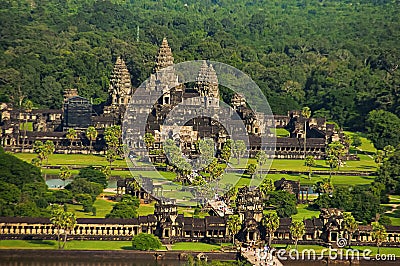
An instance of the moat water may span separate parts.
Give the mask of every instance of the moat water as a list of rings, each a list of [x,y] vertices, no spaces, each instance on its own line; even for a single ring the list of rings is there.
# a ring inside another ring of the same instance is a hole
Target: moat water
[[[71,266],[140,266],[183,266],[188,265],[187,262],[175,260],[164,260],[160,261],[141,259],[128,260],[126,259],[114,259],[94,258],[72,259],[68,258],[54,259],[50,257],[46,258],[25,258],[21,257],[17,258],[0,258],[0,266]],[[319,261],[292,261],[290,262],[283,262],[283,266],[308,266],[329,265],[325,262]],[[390,266],[399,265],[399,261],[384,262],[368,261],[363,261],[352,265],[361,265],[370,266],[374,265],[385,266]],[[351,265],[348,263],[340,263],[336,262],[328,264],[338,266]],[[237,262],[231,262],[231,265],[237,265]]]

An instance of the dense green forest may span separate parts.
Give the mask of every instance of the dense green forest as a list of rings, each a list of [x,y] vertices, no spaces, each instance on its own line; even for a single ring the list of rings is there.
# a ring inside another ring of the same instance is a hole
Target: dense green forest
[[[400,74],[398,67],[400,56],[400,1],[372,0],[279,0],[264,1],[258,0],[206,0],[202,1],[188,0],[132,1],[116,0],[0,0],[0,100],[18,103],[22,96],[28,96],[37,107],[61,108],[62,92],[66,88],[77,88],[81,95],[92,99],[97,104],[107,99],[108,80],[116,57],[121,56],[126,60],[135,86],[145,80],[151,71],[158,46],[165,35],[167,37],[175,55],[175,62],[197,59],[209,59],[233,65],[251,76],[265,93],[274,112],[279,114],[308,105],[312,110],[314,116],[321,116],[336,121],[339,125],[354,130],[366,130],[367,115],[371,110],[380,109],[400,116],[399,94]]]

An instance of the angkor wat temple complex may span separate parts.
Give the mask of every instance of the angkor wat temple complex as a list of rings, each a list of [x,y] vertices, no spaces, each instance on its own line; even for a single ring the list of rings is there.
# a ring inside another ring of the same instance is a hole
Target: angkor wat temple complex
[[[218,243],[231,241],[233,235],[228,225],[228,216],[221,217],[212,214],[203,218],[193,217],[186,217],[182,214],[178,214],[177,207],[173,201],[161,198],[155,205],[154,214],[127,219],[78,218],[76,227],[69,233],[68,240],[76,239],[107,240],[131,240],[132,236],[142,233],[154,234],[160,238],[163,243],[188,242],[197,242]],[[240,219],[239,231],[235,234],[235,239],[249,246],[262,245],[267,238],[265,228],[262,222],[263,200],[261,192],[257,188],[250,190],[247,186],[239,189],[236,205],[241,207],[235,209],[234,213],[239,215]],[[322,209],[318,218],[304,219],[305,233],[298,244],[315,244],[335,247],[339,238],[348,238],[347,232],[344,227],[342,211],[337,209]],[[57,235],[57,230],[48,218],[10,217],[0,217],[0,239],[55,239]],[[281,218],[277,229],[274,234],[273,243],[289,244],[293,243],[290,232],[291,218]],[[358,225],[357,229],[352,236],[352,245],[374,245],[372,234],[372,227],[368,225]],[[387,237],[382,246],[398,247],[400,243],[400,226],[386,226]]]
[[[90,142],[85,133],[88,126],[94,126],[98,132],[98,136],[94,144],[95,153],[102,153],[105,149],[105,142],[103,136],[105,128],[114,125],[120,125],[129,103],[145,99],[147,95],[136,95],[132,100],[132,96],[135,91],[131,83],[131,76],[123,59],[117,58],[110,80],[109,93],[109,98],[104,106],[93,106],[89,100],[79,96],[76,89],[65,89],[63,108],[59,110],[45,109],[36,109],[28,110],[21,108],[14,108],[10,105],[5,103],[0,105],[1,144],[6,150],[16,152],[33,152],[33,144],[36,140],[45,141],[49,140],[54,142],[57,153],[89,153]],[[208,109],[219,108],[219,102],[220,94],[217,75],[212,65],[204,61],[193,88],[188,88],[179,83],[178,77],[173,71],[161,76],[159,70],[173,65],[174,61],[173,55],[166,39],[164,38],[155,61],[154,67],[148,83],[149,91],[169,85],[172,89],[164,93],[153,105],[153,109],[147,120],[147,131],[152,133],[155,138],[154,146],[150,148],[159,149],[164,140],[172,136],[161,135],[162,121],[173,108],[183,100],[204,98],[201,102],[193,100],[193,110],[197,105],[201,105]],[[324,118],[304,118],[299,111],[293,111],[286,115],[274,115],[274,123],[277,128],[285,128],[290,132],[289,136],[276,138],[276,146],[270,154],[276,158],[300,159],[304,157],[303,148],[305,131],[307,136],[306,145],[307,154],[319,159],[324,158],[327,144],[335,140],[342,140],[342,134],[334,130],[334,125],[326,123]],[[181,141],[181,147],[183,151],[191,152],[199,138],[209,137],[214,139],[220,149],[229,136],[224,128],[209,117],[197,117],[181,127],[179,132],[171,128],[172,135],[178,135]],[[250,140],[249,149],[254,153],[260,148],[257,141],[261,136],[276,134],[267,127],[268,121],[257,113],[249,109],[246,105],[246,100],[241,94],[235,94],[229,103],[243,122]],[[78,134],[76,139],[68,140],[66,134],[69,128],[74,128]],[[154,160],[161,160],[164,158],[154,158]]]

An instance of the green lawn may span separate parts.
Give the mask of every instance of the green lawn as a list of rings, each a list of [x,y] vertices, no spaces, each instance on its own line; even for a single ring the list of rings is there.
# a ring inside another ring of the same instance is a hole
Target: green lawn
[[[68,210],[73,212],[76,214],[77,218],[104,218],[106,214],[110,213],[112,207],[115,203],[106,200],[101,198],[102,197],[98,197],[95,202],[93,206],[96,207],[96,216],[93,216],[91,212],[87,213],[83,212],[82,205],[79,205],[67,204]]]
[[[359,154],[360,160],[358,161],[346,161],[344,166],[340,167],[338,171],[354,171],[373,172],[377,170],[377,165],[371,156],[363,154]],[[273,159],[270,169],[278,171],[297,171],[308,172],[308,168],[304,164],[304,160],[284,159]],[[324,160],[315,160],[315,166],[311,168],[312,170],[325,171],[329,172],[329,167]],[[246,168],[246,160],[241,160],[239,165],[236,159],[230,159],[231,167],[236,168]],[[256,159],[248,159],[248,164],[255,163],[256,165]],[[264,166],[264,170],[266,170],[268,166]],[[334,169],[335,172],[338,169]]]
[[[271,133],[275,134],[277,138],[278,137],[289,137],[290,135],[289,131],[285,130],[287,129],[281,128],[271,128]]]
[[[391,213],[387,213],[386,215],[391,219],[392,223],[392,225],[399,226],[400,226],[400,207],[397,207],[395,211]]]
[[[172,246],[172,250],[192,251],[200,251],[207,252],[219,250],[221,249],[221,245],[210,244],[197,242],[178,242],[180,243],[176,243]]]
[[[344,133],[347,135],[351,136],[350,137],[354,135],[358,135],[360,137],[362,145],[357,148],[359,151],[363,151],[369,153],[375,153],[376,151],[376,149],[373,144],[370,140],[366,138],[366,133],[354,132],[345,131]]]
[[[299,204],[298,206],[297,204],[297,209],[298,213],[297,214],[292,216],[292,219],[296,221],[302,221],[302,220],[314,217],[318,217],[320,213],[320,211],[311,210],[307,209],[308,204]]]
[[[20,124],[20,130],[33,131],[33,122],[23,122],[21,123]]]
[[[75,240],[71,241],[68,241],[66,245],[66,250],[130,250],[132,246],[131,241],[90,241],[86,240],[84,241]],[[57,249],[58,247],[57,241],[53,240],[0,240],[0,249]],[[161,249],[165,250],[165,246]]]
[[[153,202],[149,204],[141,204],[138,209],[137,211],[139,216],[145,216],[151,214],[155,213],[154,212],[155,207],[154,209],[155,202]]]
[[[369,184],[373,182],[375,178],[375,176],[350,176],[336,175],[332,175],[332,181],[334,185],[364,185]],[[307,175],[298,175],[292,174],[294,175],[284,174],[269,174],[268,177],[273,179],[274,181],[283,178],[290,180],[300,181],[301,186],[302,185],[312,185],[319,181],[321,181],[325,178],[329,178],[329,175],[313,175],[309,180]]]

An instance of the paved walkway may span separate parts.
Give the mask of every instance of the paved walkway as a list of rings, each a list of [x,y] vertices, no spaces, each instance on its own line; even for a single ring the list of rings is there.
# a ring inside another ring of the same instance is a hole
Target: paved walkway
[[[283,265],[276,257],[271,255],[268,253],[260,252],[260,248],[255,251],[252,249],[247,250],[246,248],[241,248],[241,252],[242,256],[248,260],[252,265],[259,266],[283,266]]]
[[[227,206],[225,202],[221,201],[220,201],[210,200],[212,201],[208,201],[208,202],[210,206],[218,216],[223,217],[226,215],[232,215],[233,213],[233,211]]]

